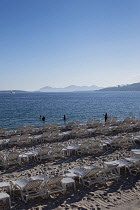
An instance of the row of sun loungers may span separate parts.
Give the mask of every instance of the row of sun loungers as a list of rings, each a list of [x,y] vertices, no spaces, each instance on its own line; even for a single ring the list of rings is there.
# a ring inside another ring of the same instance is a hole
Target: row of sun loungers
[[[9,139],[5,139],[1,140],[1,148],[8,146],[10,147],[17,146],[30,145],[32,144],[41,142],[41,143],[57,141],[65,140],[67,138],[62,134],[58,135],[58,132],[55,132],[51,134],[48,132],[46,132],[40,135],[33,136],[27,135],[17,136],[13,136]],[[116,139],[110,140],[110,144],[115,145],[115,141],[116,142],[116,146],[119,142],[124,145],[125,144],[133,144],[137,141],[139,141],[139,138],[137,137],[127,136],[129,137],[124,136],[126,137],[119,136],[121,137],[117,137]],[[68,139],[76,137],[76,133],[75,136],[72,132],[71,138],[70,136]],[[77,137],[78,139],[81,135],[80,133],[79,137]],[[84,134],[82,137],[86,137]],[[108,143],[109,145],[109,140]],[[91,134],[90,136],[92,136]]]
[[[140,159],[133,156],[127,158],[111,161],[106,162],[101,166],[92,165],[86,166],[81,166],[81,168],[72,168],[70,169],[62,175],[59,176],[49,177],[44,174],[41,174],[33,177],[12,181],[11,181],[9,185],[7,185],[9,187],[9,191],[13,196],[17,196],[18,191],[21,198],[21,200],[27,203],[29,199],[37,197],[47,198],[51,195],[57,193],[65,193],[67,188],[68,184],[72,184],[74,185],[74,189],[76,190],[76,186],[75,184],[77,180],[80,184],[82,184],[87,187],[98,184],[104,184],[108,182],[109,181],[118,181],[121,175],[122,175],[121,170],[125,168],[125,172],[129,172],[132,175],[136,175],[140,170]],[[0,183],[0,187],[4,187],[4,184]],[[132,173],[137,170],[137,173]],[[131,153],[135,152],[133,149]],[[5,185],[6,187],[6,182],[5,181]]]
[[[0,144],[1,148],[2,148],[8,145],[9,146],[17,146],[28,145],[40,142],[46,142],[59,141],[72,138],[80,138],[89,137],[95,135],[104,135],[109,134],[113,132],[125,132],[132,130],[137,127],[138,127],[138,124],[127,125],[125,124],[121,124],[117,126],[110,126],[110,124],[102,124],[94,128],[87,128],[87,126],[86,125],[82,125],[79,127],[75,127],[71,129],[73,130],[68,130],[64,131],[60,130],[44,130],[42,133],[38,134],[30,134],[32,133],[24,134],[18,134],[13,135],[8,138],[6,138],[0,139]],[[132,139],[131,137],[132,145],[137,139]],[[127,142],[126,139],[127,138],[123,138],[124,141]],[[128,137],[128,142],[130,139],[130,137]]]
[[[0,155],[0,167],[9,168],[10,165],[21,165],[24,161],[29,163],[30,160],[32,160],[40,162],[45,159],[46,160],[52,160],[56,158],[62,158],[76,154],[80,155],[81,154],[90,154],[98,152],[103,150],[103,145],[98,140],[94,140],[92,141],[88,141],[84,142],[81,144],[64,146],[60,144],[56,146],[52,147],[42,147],[37,150],[28,151],[22,154],[19,153],[15,151],[13,152],[9,152],[5,153],[1,152]]]
[[[97,130],[95,128],[99,127],[101,131],[102,129],[106,131],[109,127],[111,129],[109,130],[119,131],[125,129],[125,130],[139,127],[139,121],[137,118],[133,117],[128,117],[125,119],[121,121],[119,121],[117,117],[111,117],[113,118],[108,118],[106,123],[104,123],[100,120],[94,120],[93,118],[89,118],[86,124],[85,125],[80,123],[81,122],[71,122],[62,126],[60,126],[56,123],[50,124],[46,124],[42,127],[38,128],[36,128],[33,126],[26,126],[20,127],[16,130],[8,131],[4,128],[1,128],[0,131],[0,138],[4,138],[9,137],[13,135],[19,135],[28,134],[35,135],[41,132],[42,133],[47,131],[51,131],[52,132],[58,130],[62,131],[63,130],[71,130],[77,128],[87,129],[86,130],[90,128]]]
[[[10,165],[18,164],[18,165],[32,161],[36,161],[40,162],[43,160],[52,160],[56,158],[66,158],[71,155],[94,154],[94,156],[97,152],[101,152],[106,150],[109,148],[117,149],[115,148],[123,147],[121,148],[135,146],[135,139],[136,141],[140,138],[139,136],[135,136],[135,138],[131,136],[114,136],[116,137],[112,137],[112,139],[108,138],[109,139],[99,139],[97,140],[93,138],[86,139],[84,140],[80,143],[80,142],[75,145],[76,144],[70,144],[68,145],[67,143],[64,145],[60,143],[55,146],[51,146],[51,144],[47,146],[43,146],[39,148],[36,150],[26,151],[25,153],[21,153],[21,154],[15,151],[13,152],[0,152],[0,167],[9,168]],[[139,151],[135,150],[135,154],[139,153]]]
[[[139,142],[140,138],[140,135],[133,135],[135,136],[128,134],[130,135],[120,135],[112,137],[109,137],[105,139],[99,140],[100,139],[96,140],[94,138],[90,138],[85,140],[83,139],[82,143],[75,145],[68,145],[66,146],[59,144],[59,147],[49,148],[49,146],[47,147],[41,148],[37,151],[30,151],[25,154],[18,154],[20,157],[20,159],[24,159],[28,161],[28,160],[32,158],[29,157],[33,157],[40,161],[43,159],[51,159],[57,157],[62,157],[69,156],[74,153],[75,154],[93,154],[97,151],[98,152],[103,150],[104,148],[107,149],[108,147],[115,148],[115,149],[119,147],[128,147],[135,146],[135,142]],[[12,138],[14,141],[11,141],[7,142],[7,144],[12,145],[16,145],[15,142],[19,142],[19,138],[23,137],[23,139],[27,145],[28,143],[28,138],[31,139],[31,136],[29,135],[18,136],[18,141],[15,140],[17,136],[13,136]],[[0,156],[0,166],[4,165],[4,166],[8,167],[5,165],[9,165],[11,164],[7,163],[7,153],[5,156],[1,151]],[[42,141],[45,142],[45,141],[46,140]],[[42,135],[41,138],[42,140]],[[4,160],[3,158],[4,155]]]

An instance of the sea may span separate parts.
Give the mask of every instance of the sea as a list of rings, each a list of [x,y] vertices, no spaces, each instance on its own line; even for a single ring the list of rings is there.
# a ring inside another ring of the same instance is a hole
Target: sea
[[[109,117],[118,117],[119,120],[123,120],[127,117],[132,117],[134,116],[140,119],[140,91],[136,91],[131,92],[127,91],[123,92],[119,92],[115,91],[111,92],[92,91],[90,92],[74,92],[60,93],[28,92],[20,92],[12,93],[0,92],[0,128],[7,128],[7,130],[11,130],[16,129],[21,126],[28,126],[33,125],[36,127],[41,127],[45,124],[57,123],[58,125],[62,125],[66,123],[79,121],[83,124],[87,123],[88,118],[94,118],[95,120],[99,120],[104,121],[104,114],[107,113]],[[45,121],[40,120],[40,115],[45,117]],[[66,121],[65,123],[63,119],[64,115],[66,116]]]

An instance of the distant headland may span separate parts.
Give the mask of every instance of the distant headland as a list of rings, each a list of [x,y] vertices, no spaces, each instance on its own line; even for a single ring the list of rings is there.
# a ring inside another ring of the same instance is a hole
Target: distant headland
[[[29,91],[19,90],[0,90],[0,93],[9,93],[13,94],[18,93],[24,93]]]
[[[136,83],[124,85],[119,85],[115,87],[109,87],[98,90],[99,91],[140,91],[140,82],[138,83]]]

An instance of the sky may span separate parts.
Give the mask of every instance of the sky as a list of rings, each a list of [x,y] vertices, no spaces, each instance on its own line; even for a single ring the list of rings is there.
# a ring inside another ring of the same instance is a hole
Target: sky
[[[140,0],[1,0],[0,3],[0,90],[20,90],[35,91],[45,86],[62,88],[70,85],[87,86],[95,85],[101,87],[107,87],[140,82]]]

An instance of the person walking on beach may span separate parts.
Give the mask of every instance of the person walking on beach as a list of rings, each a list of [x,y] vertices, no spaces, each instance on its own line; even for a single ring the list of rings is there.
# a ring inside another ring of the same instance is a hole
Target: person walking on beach
[[[105,118],[105,122],[106,122],[108,117],[107,112],[104,116]]]

